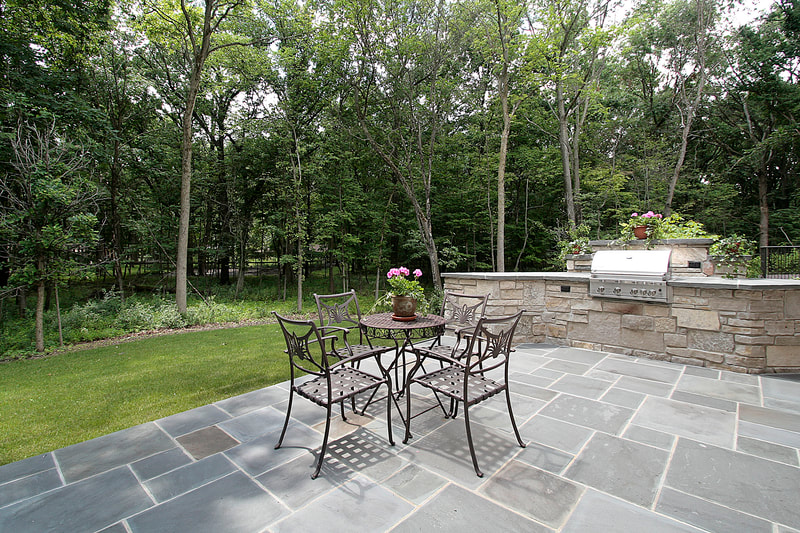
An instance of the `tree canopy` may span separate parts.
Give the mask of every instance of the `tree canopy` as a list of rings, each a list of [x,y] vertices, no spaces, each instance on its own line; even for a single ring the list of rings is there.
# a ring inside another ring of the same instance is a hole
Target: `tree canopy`
[[[303,277],[310,265],[320,266],[343,273],[342,289],[399,265],[423,268],[430,283],[440,286],[443,270],[545,270],[559,268],[556,242],[582,223],[593,237],[618,237],[619,224],[636,211],[676,212],[718,234],[746,234],[764,245],[800,242],[797,114],[800,103],[800,14],[798,0],[779,0],[758,18],[739,28],[727,23],[730,5],[718,0],[647,0],[626,13],[610,1],[400,0],[95,0],[84,2],[6,0],[0,3],[0,171],[5,192],[0,198],[0,288],[4,296],[54,280],[51,271],[21,261],[46,226],[65,232],[59,247],[44,254],[52,264],[77,245],[94,247],[113,268],[120,291],[126,264],[157,264],[176,273],[178,308],[184,309],[187,279],[212,273],[222,281],[242,283],[248,264],[271,261],[287,288],[295,283],[300,306]],[[20,132],[48,132],[52,151],[72,146],[82,162],[64,172],[20,164]],[[72,215],[88,216],[72,227],[61,206],[80,200],[79,190],[94,192]],[[25,185],[50,195],[21,207],[16,195]],[[24,218],[24,211],[46,210],[54,219]]]

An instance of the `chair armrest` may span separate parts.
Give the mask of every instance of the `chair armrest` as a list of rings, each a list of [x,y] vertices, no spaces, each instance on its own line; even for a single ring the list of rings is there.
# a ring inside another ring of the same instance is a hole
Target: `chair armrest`
[[[347,339],[347,335],[350,329],[336,326],[321,326],[317,329],[325,335],[320,338],[324,341],[330,341],[330,346],[332,354],[339,358],[341,360],[352,356],[352,351]],[[349,356],[342,357],[337,350],[335,344],[339,339],[336,333],[342,333],[342,340]]]
[[[348,332],[349,334],[350,328],[346,328],[337,326],[332,326],[328,325],[330,326],[319,326],[316,328],[324,333],[325,333],[329,331],[340,331],[344,333],[346,336]]]
[[[345,357],[341,358],[333,364],[329,365],[329,368],[332,370],[340,366],[347,364],[352,363],[366,359],[375,359],[377,355],[368,353],[356,355],[352,355]],[[380,360],[378,359],[379,367],[380,365]],[[351,354],[353,353],[348,350]],[[348,347],[349,350],[349,344]]]

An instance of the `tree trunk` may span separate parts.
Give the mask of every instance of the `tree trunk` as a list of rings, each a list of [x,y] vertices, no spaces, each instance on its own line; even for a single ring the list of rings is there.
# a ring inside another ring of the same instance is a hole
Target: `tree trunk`
[[[43,352],[45,348],[44,339],[44,327],[43,323],[44,305],[46,294],[46,282],[42,277],[37,284],[37,300],[35,314],[35,348],[37,352]],[[40,277],[44,275],[45,266],[44,262],[41,258],[37,263],[37,267]]]
[[[681,135],[681,145],[679,149],[678,158],[669,184],[669,188],[664,211],[665,216],[671,216],[674,195],[682,166],[685,160],[689,137],[694,119],[703,97],[707,76],[706,48],[709,30],[712,20],[702,0],[696,1],[698,21],[698,29],[694,37],[696,45],[696,54],[693,59],[696,65],[697,83],[694,96],[690,102],[686,90],[687,79],[679,72],[677,74],[681,85],[675,89],[679,96],[679,101],[683,106],[681,110],[683,115],[683,127]]]
[[[20,318],[27,318],[27,294],[25,288],[19,288],[16,293],[16,299],[17,303],[18,311]]]
[[[183,131],[181,152],[182,164],[178,236],[176,268],[176,303],[179,313],[187,313],[187,277],[188,249],[190,214],[190,200],[192,165],[192,116],[197,90],[195,86],[193,96],[191,88],[183,120]],[[192,84],[199,85],[199,74],[195,80],[193,75]]]
[[[574,225],[577,223],[574,198],[573,193],[573,186],[571,172],[570,151],[570,147],[568,125],[568,115],[566,109],[562,83],[559,79],[556,84],[557,109],[559,125],[559,143],[562,160],[563,177],[565,188],[565,197],[568,220]]]
[[[686,120],[682,130],[681,143],[678,154],[678,158],[669,184],[669,188],[663,215],[667,217],[671,215],[671,209],[675,191],[682,166],[684,163],[688,145],[688,138],[690,133],[693,120],[694,112],[691,112]]]
[[[386,152],[377,143],[369,131],[361,115],[359,119],[361,127],[373,149],[387,165],[403,189],[412,204],[420,233],[428,254],[433,282],[437,290],[442,288],[441,276],[438,264],[438,251],[433,236],[429,214],[430,208],[429,185],[426,189],[426,195],[425,199],[427,211],[423,209],[412,185],[407,177]]]
[[[502,73],[499,80],[500,90],[500,96],[503,118],[503,126],[501,137],[498,166],[497,201],[497,272],[505,272],[505,246],[504,242],[505,238],[505,174],[511,119],[508,102],[508,77],[507,66],[504,64]]]
[[[180,313],[187,313],[187,271],[190,216],[190,201],[192,166],[192,125],[194,110],[204,64],[210,52],[211,20],[215,6],[213,0],[206,0],[202,39],[199,47],[195,46],[191,17],[188,12],[184,12],[192,43],[193,66],[190,76],[182,124],[182,139],[181,152],[182,164],[178,236],[176,270],[176,305]]]
[[[769,205],[768,200],[769,186],[767,174],[767,158],[762,155],[762,161],[758,173],[759,210],[760,214],[759,225],[759,246],[764,247],[769,245]]]
[[[249,235],[249,223],[243,221],[240,233],[239,258],[235,296],[237,300],[244,287],[245,277],[247,266],[247,247]]]
[[[124,278],[122,268],[122,239],[121,222],[119,213],[118,196],[120,186],[121,178],[120,141],[115,138],[113,145],[113,159],[111,169],[111,184],[110,182],[112,239],[113,267],[116,283],[118,287],[121,300],[124,302],[125,298],[124,287]],[[117,131],[121,131],[121,125],[115,124]]]

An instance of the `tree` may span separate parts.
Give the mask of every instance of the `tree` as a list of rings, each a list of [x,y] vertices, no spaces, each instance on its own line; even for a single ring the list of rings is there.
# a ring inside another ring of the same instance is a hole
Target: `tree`
[[[43,317],[47,283],[55,282],[71,273],[76,266],[75,252],[84,247],[92,247],[97,241],[97,219],[94,211],[100,193],[90,178],[90,157],[85,151],[67,142],[65,132],[57,130],[54,120],[44,127],[29,123],[20,123],[15,136],[11,141],[14,156],[13,171],[0,175],[0,202],[7,207],[0,212],[0,249],[8,250],[13,273],[10,278],[11,285],[34,286],[37,291],[35,319],[35,343],[37,351],[44,351],[44,332]]]
[[[466,28],[450,14],[451,4],[440,0],[404,0],[400,2],[359,2],[337,2],[331,15],[350,44],[354,60],[345,74],[352,88],[350,95],[351,111],[357,122],[361,135],[388,168],[393,180],[398,183],[411,204],[421,239],[427,253],[435,286],[442,286],[437,246],[433,230],[432,196],[435,164],[440,146],[447,138],[447,129],[459,111],[460,81],[465,76],[463,40]]]
[[[710,138],[716,147],[731,158],[720,161],[723,166],[721,173],[734,183],[742,198],[753,197],[753,201],[741,202],[746,205],[753,204],[758,212],[757,217],[749,217],[751,221],[758,220],[760,246],[769,246],[771,233],[776,240],[784,241],[788,236],[785,230],[770,232],[772,211],[785,212],[789,222],[795,219],[797,210],[796,196],[800,186],[797,180],[797,151],[800,140],[797,119],[800,114],[800,69],[797,61],[800,56],[800,41],[795,29],[800,11],[795,1],[776,5],[772,12],[756,26],[746,26],[739,29],[730,47],[731,53],[727,54],[729,76],[721,91],[725,95],[713,109]],[[795,233],[790,226],[788,233]]]
[[[506,173],[509,139],[512,124],[519,106],[526,96],[525,76],[527,63],[524,59],[527,40],[521,32],[522,21],[527,12],[527,2],[520,3],[506,0],[491,0],[490,4],[484,8],[479,5],[479,11],[484,12],[486,17],[484,24],[480,26],[478,40],[483,42],[482,51],[486,57],[487,67],[495,79],[495,92],[500,104],[502,123],[497,168],[497,260],[496,268],[498,272],[505,272],[505,247]]]
[[[203,0],[201,9],[180,0],[180,10],[177,14],[169,4],[151,3],[144,2],[149,11],[144,19],[145,25],[155,17],[165,25],[159,24],[161,30],[180,46],[188,59],[189,72],[185,88],[185,96],[181,121],[182,128],[181,157],[182,163],[177,255],[176,264],[176,302],[179,312],[185,313],[187,309],[187,275],[191,190],[193,128],[194,112],[206,61],[214,51],[233,46],[245,46],[267,41],[264,37],[244,37],[236,32],[235,19],[248,4],[247,0]],[[151,32],[151,38],[164,37],[164,33]]]
[[[713,33],[717,18],[717,5],[715,0],[678,0],[664,11],[657,21],[657,45],[669,49],[668,67],[672,79],[675,102],[680,118],[681,132],[677,158],[669,184],[664,211],[665,216],[671,215],[676,186],[685,160],[688,143],[694,120],[705,94],[707,81],[710,73],[714,68],[714,57],[713,44],[716,37]]]
[[[579,199],[581,194],[580,175],[580,149],[581,135],[590,107],[595,99],[595,86],[602,67],[603,54],[611,41],[612,34],[604,28],[611,0],[564,0],[556,2],[537,2],[528,21],[528,30],[533,36],[534,44],[531,59],[541,63],[533,68],[540,69],[544,83],[552,88],[552,94],[547,103],[558,122],[558,140],[563,172],[567,218],[571,224],[578,225],[582,219]]]

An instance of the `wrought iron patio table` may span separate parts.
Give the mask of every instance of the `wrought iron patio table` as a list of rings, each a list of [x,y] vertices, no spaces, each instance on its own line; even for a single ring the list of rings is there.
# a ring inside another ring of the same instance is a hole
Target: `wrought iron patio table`
[[[393,319],[391,311],[362,317],[359,325],[370,338],[393,340],[397,345],[395,359],[387,368],[387,373],[394,369],[395,373],[395,387],[397,397],[401,397],[405,390],[406,368],[407,368],[406,355],[415,340],[430,339],[444,334],[446,321],[444,317],[437,315],[418,316],[415,320],[403,321]],[[395,401],[397,409],[403,419],[403,412]],[[402,367],[402,382],[399,378],[399,367]]]

